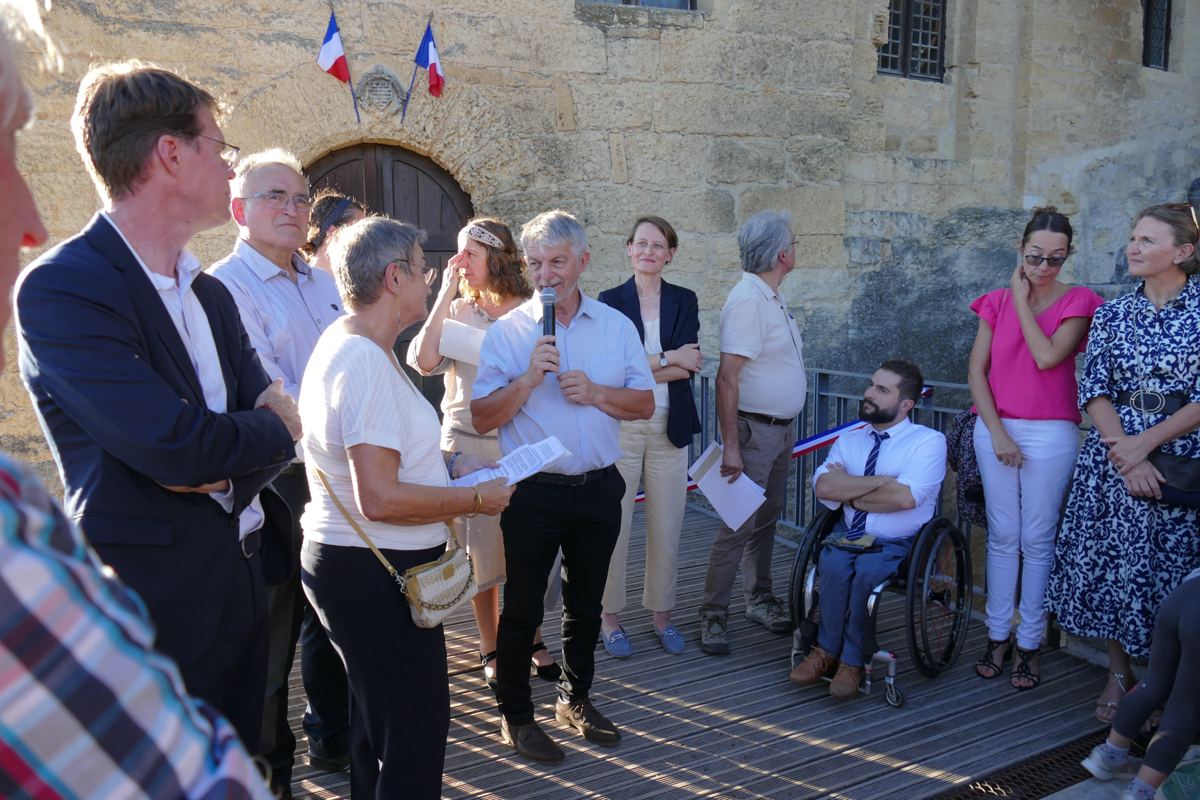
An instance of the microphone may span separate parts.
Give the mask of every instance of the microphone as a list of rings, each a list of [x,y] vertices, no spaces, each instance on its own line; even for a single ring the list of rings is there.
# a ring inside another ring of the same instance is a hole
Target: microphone
[[[548,336],[555,335],[555,316],[556,290],[552,287],[547,286],[541,289],[539,296],[543,306],[543,336]]]

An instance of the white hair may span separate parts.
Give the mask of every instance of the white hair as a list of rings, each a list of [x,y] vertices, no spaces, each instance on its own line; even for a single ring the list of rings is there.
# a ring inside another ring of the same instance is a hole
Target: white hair
[[[62,70],[61,52],[45,32],[38,3],[34,0],[0,0],[0,128],[8,130],[18,118],[23,124],[32,116],[33,104],[32,96],[22,81],[12,46],[16,43],[24,43],[43,50],[41,61],[41,68],[56,71]],[[45,7],[49,9],[50,2],[46,0]]]

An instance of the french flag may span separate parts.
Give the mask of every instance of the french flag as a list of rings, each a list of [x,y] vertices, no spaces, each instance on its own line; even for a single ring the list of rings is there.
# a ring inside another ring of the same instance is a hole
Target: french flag
[[[317,58],[317,63],[323,70],[345,83],[349,83],[350,77],[348,66],[337,23],[332,10],[321,49]]]
[[[440,97],[444,83],[444,77],[430,22],[427,26],[415,57],[415,62],[418,67],[428,70],[429,80],[428,90],[430,94],[436,97]]]

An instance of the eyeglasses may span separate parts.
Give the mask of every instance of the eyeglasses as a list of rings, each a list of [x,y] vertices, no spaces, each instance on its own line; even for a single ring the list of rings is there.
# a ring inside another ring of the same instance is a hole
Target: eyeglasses
[[[297,194],[289,195],[286,191],[275,189],[246,196],[239,198],[244,200],[261,199],[271,208],[282,210],[288,206],[289,202],[293,204],[297,211],[307,212],[312,204],[312,197],[306,194]]]
[[[1025,264],[1031,267],[1037,267],[1041,265],[1043,261],[1053,268],[1060,268],[1067,259],[1067,256],[1041,256],[1027,253],[1024,257]]]
[[[796,237],[791,240],[791,247],[794,248],[801,241],[800,237]]]
[[[218,156],[231,168],[236,164],[240,152],[240,148],[221,140],[201,134],[195,136],[221,144],[221,149]]]
[[[639,240],[633,243],[634,250],[643,251],[649,250],[655,254],[660,255],[667,251],[667,246],[660,242],[649,242],[645,240]]]
[[[1196,229],[1199,234],[1200,232],[1200,220],[1197,216],[1197,212],[1195,206],[1188,202],[1188,208],[1192,218],[1193,224]]]
[[[420,267],[422,278],[427,285],[432,286],[438,274],[438,269],[423,263]],[[392,263],[407,263],[411,266],[412,262],[407,259],[401,258],[396,258]]]

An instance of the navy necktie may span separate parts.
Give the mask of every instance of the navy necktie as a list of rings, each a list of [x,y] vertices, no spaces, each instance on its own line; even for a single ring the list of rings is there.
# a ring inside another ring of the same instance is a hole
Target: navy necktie
[[[882,441],[889,438],[889,434],[872,431],[871,435],[875,440],[866,462],[863,476],[874,476]],[[845,539],[852,541],[862,537],[865,533],[867,517],[867,512],[855,509],[851,526]]]

